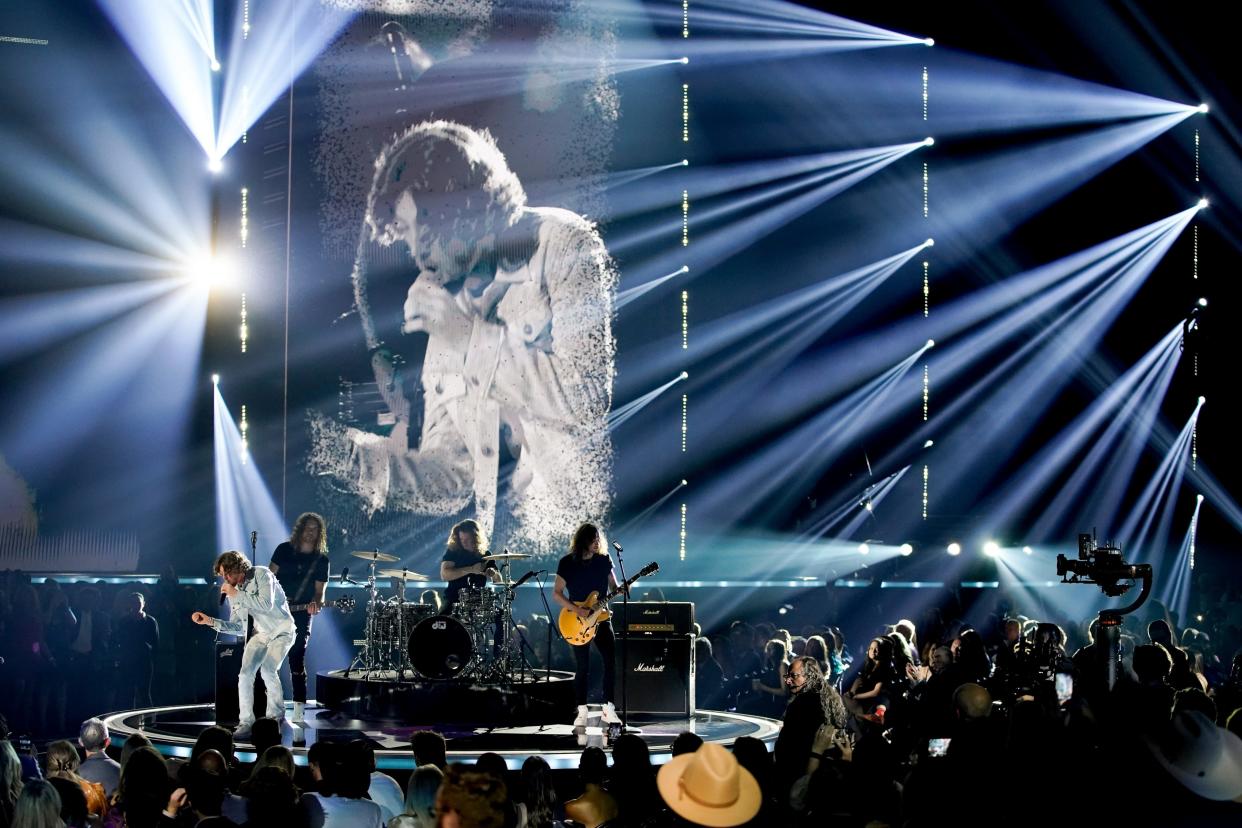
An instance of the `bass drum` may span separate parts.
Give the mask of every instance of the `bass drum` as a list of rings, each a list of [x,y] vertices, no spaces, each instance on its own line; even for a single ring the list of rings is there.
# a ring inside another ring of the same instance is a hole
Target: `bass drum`
[[[445,679],[454,678],[465,670],[474,655],[474,646],[470,632],[461,622],[454,618],[442,615],[427,618],[418,623],[409,639],[407,649],[411,664],[421,676],[431,679]]]

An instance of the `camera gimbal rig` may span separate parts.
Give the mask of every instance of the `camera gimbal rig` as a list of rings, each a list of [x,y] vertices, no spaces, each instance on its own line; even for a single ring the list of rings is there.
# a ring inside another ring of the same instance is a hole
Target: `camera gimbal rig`
[[[1102,643],[1106,649],[1107,678],[1109,691],[1114,687],[1120,662],[1120,629],[1123,615],[1132,613],[1145,603],[1150,594],[1153,583],[1153,572],[1150,564],[1125,564],[1119,547],[1108,544],[1100,546],[1091,534],[1078,534],[1078,559],[1069,559],[1059,553],[1057,557],[1057,574],[1064,583],[1096,584],[1108,597],[1119,597],[1128,591],[1136,580],[1142,580],[1141,590],[1136,600],[1125,607],[1101,610],[1098,616],[1097,644]]]

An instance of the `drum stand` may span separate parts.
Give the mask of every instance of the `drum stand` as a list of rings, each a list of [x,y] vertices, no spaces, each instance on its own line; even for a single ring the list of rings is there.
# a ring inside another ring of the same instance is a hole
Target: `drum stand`
[[[379,653],[375,652],[381,616],[376,579],[376,561],[372,560],[369,564],[367,587],[369,595],[365,628],[365,636],[361,647],[345,672],[345,678],[356,668],[364,672],[364,679],[368,679],[371,673],[378,669],[378,661]]]

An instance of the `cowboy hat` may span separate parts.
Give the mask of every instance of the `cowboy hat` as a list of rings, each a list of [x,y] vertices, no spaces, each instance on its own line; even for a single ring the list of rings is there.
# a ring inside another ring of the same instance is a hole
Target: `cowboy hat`
[[[665,803],[678,815],[692,822],[712,828],[727,828],[749,822],[759,810],[762,800],[758,784],[752,774],[741,766],[733,755],[717,743],[706,743],[694,752],[675,757],[660,768],[657,778],[658,788]]]
[[[1148,741],[1148,747],[1156,761],[1174,778],[1193,793],[1210,800],[1230,800],[1242,796],[1242,738],[1216,725],[1200,711],[1183,711],[1173,718],[1162,737]]]

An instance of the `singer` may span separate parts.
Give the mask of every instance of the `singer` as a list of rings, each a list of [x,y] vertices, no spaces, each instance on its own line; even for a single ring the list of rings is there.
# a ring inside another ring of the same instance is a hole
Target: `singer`
[[[289,540],[278,545],[271,556],[270,571],[276,577],[291,604],[299,607],[292,612],[296,632],[294,641],[288,655],[294,702],[291,720],[296,723],[302,723],[307,695],[307,679],[305,656],[311,634],[313,616],[319,612],[324,602],[325,590],[330,576],[326,524],[323,516],[308,511],[299,516],[295,523]]]
[[[618,587],[611,559],[603,549],[604,542],[600,531],[594,524],[584,523],[574,533],[569,554],[559,560],[553,595],[555,602],[583,617],[590,616],[591,612],[575,603],[585,601],[593,592],[603,597]],[[614,708],[615,680],[615,641],[611,621],[603,620],[597,626],[594,639],[603,661],[603,689],[605,702],[602,715],[605,722],[611,724],[622,723]],[[579,728],[586,725],[588,713],[587,703],[590,668],[590,643],[572,647],[576,661],[575,686],[577,713],[574,725]]]
[[[255,674],[262,675],[267,698],[266,716],[280,720],[284,718],[284,701],[279,669],[293,643],[296,628],[283,589],[269,568],[254,565],[239,551],[228,551],[219,555],[213,567],[213,574],[223,577],[221,588],[221,606],[227,597],[231,603],[231,617],[227,622],[198,612],[192,614],[193,622],[227,634],[245,636],[249,618],[254,620],[254,634],[245,644],[238,682],[240,721],[234,735],[235,740],[248,740],[255,719],[253,693]]]

